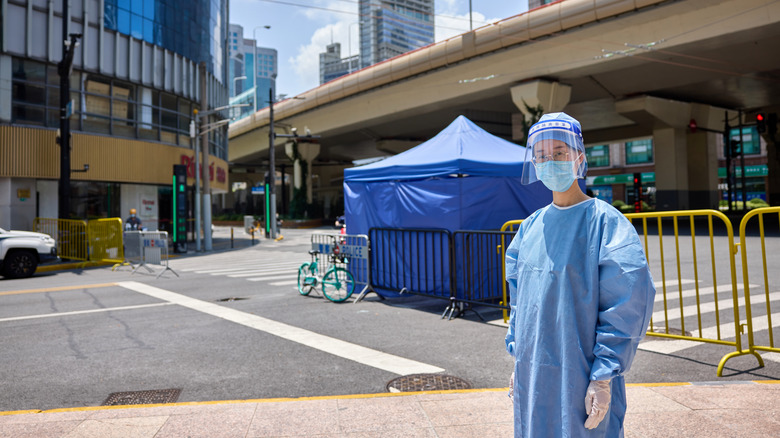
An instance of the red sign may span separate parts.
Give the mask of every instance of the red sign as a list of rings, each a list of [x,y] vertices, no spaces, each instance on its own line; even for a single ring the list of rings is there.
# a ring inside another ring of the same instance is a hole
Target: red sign
[[[194,158],[187,155],[181,155],[181,164],[187,166],[187,174],[188,178],[195,178],[195,162]],[[216,181],[222,183],[226,183],[226,177],[227,173],[225,169],[221,167],[216,167]],[[215,164],[213,161],[209,166],[209,181],[214,181],[215,177]],[[202,164],[199,168],[202,169]]]

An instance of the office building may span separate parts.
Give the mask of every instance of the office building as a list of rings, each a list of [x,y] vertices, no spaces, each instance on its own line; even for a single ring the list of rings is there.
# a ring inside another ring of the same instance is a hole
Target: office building
[[[434,0],[359,0],[360,34],[360,59],[361,67],[366,67],[376,63],[433,43],[434,39]]]
[[[320,53],[319,71],[320,73],[320,85],[350,73],[359,70],[359,54],[345,58],[341,58],[341,47],[340,43],[334,43],[326,46],[326,52]]]
[[[268,106],[269,90],[273,90],[274,96],[277,94],[275,80],[278,73],[278,54],[275,49],[257,46],[257,40],[243,37],[244,30],[242,26],[235,24],[230,24],[228,45],[230,62],[230,105],[246,104],[247,106],[234,109],[232,112],[236,120],[249,115],[256,110]]]
[[[228,104],[227,16],[229,0],[150,0],[54,1],[16,0],[2,2],[2,34],[0,40],[0,213],[1,228],[31,229],[35,217],[57,218],[60,199],[69,199],[59,194],[61,150],[56,141],[60,126],[60,79],[57,66],[63,57],[63,22],[69,33],[80,34],[70,75],[70,155],[69,214],[75,218],[126,217],[133,207],[149,230],[166,229],[171,218],[172,166],[179,163],[188,166],[189,195],[192,199],[195,168],[194,142],[189,129],[195,109],[202,112]],[[227,192],[227,125],[208,132],[208,181],[212,195]],[[209,115],[204,124],[227,118],[227,110]]]
[[[558,0],[528,0],[528,8],[529,10],[548,4]]]

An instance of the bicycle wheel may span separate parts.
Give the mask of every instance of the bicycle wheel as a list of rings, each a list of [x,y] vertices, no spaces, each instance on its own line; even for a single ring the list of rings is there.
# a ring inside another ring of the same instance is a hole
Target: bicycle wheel
[[[355,284],[353,275],[345,269],[341,268],[335,268],[328,271],[322,281],[322,290],[324,295],[330,300],[334,302],[342,302],[348,299],[352,294],[354,292]]]
[[[300,294],[305,296],[309,294],[313,287],[310,276],[308,278],[309,270],[309,263],[305,263],[300,266],[298,273],[298,290]]]

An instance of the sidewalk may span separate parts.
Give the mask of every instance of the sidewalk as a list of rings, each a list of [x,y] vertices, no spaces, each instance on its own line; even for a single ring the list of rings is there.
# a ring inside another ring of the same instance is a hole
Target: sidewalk
[[[18,438],[192,437],[362,437],[513,437],[512,407],[505,388],[421,393],[377,394],[291,399],[277,399],[108,407],[89,407],[46,411],[0,412],[0,436]],[[625,425],[625,437],[780,437],[780,381],[631,385],[627,389],[629,408]]]

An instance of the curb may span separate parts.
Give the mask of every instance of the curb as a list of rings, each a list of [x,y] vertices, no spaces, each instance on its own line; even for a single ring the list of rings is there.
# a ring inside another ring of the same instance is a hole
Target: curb
[[[60,408],[45,410],[35,410],[37,409],[0,412],[0,416],[89,411],[125,409],[134,409],[158,407],[193,406],[206,406],[224,404],[263,403],[272,403],[302,401],[343,399],[363,399],[410,396],[432,394],[456,394],[490,392],[501,392],[506,391],[510,388],[479,388],[475,389],[445,390],[391,393],[355,394],[324,396],[317,396],[278,398],[233,400],[224,400],[193,402],[183,402],[160,404],[121,405],[111,406],[91,406],[68,408]],[[780,384],[780,380],[755,380],[753,381],[691,382],[632,383],[625,386],[630,387],[662,387],[711,385],[716,386],[755,384]]]

